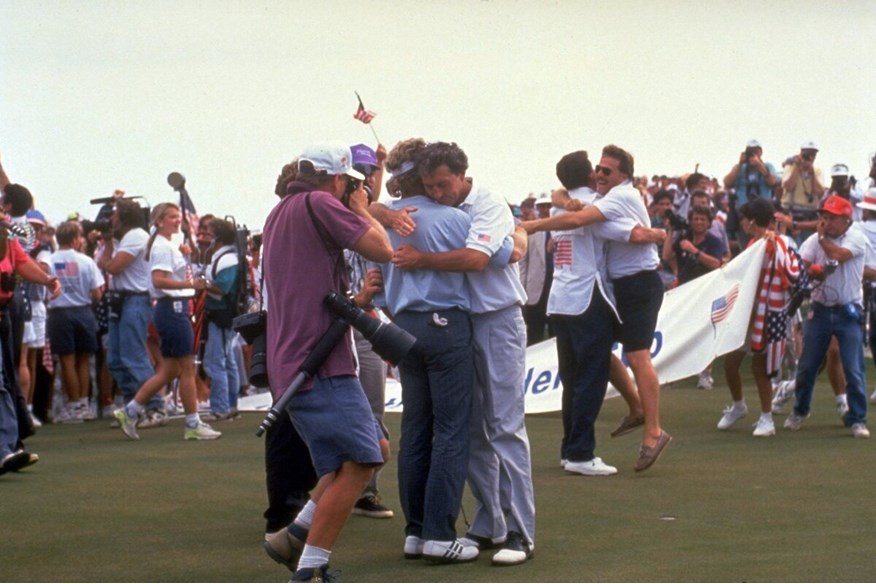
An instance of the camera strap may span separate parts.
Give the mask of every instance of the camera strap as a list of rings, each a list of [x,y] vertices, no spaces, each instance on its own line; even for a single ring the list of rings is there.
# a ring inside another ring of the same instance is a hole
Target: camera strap
[[[342,247],[338,245],[323,224],[316,215],[313,210],[310,199],[312,192],[308,192],[305,196],[305,202],[308,212],[320,238],[330,256],[335,256],[335,274],[338,278],[341,288],[340,292],[345,296],[348,291],[347,270]],[[332,242],[333,246],[329,245],[328,241]]]

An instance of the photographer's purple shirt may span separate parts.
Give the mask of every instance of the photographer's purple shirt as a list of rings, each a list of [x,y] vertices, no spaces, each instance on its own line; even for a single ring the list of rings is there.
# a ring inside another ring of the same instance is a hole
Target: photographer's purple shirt
[[[348,209],[330,193],[319,191],[306,192],[313,187],[303,183],[291,183],[289,192],[270,213],[264,227],[264,271],[268,300],[267,361],[270,384],[275,399],[281,395],[292,382],[309,352],[330,326],[333,317],[322,300],[331,291],[341,292],[347,283],[347,272],[343,260],[343,249],[352,247],[370,228],[369,223]],[[351,342],[341,342],[330,354],[318,373],[321,378],[356,374]],[[323,241],[309,214],[305,201],[308,195],[314,214],[323,225],[328,241]],[[311,384],[307,383],[302,389],[309,389]]]

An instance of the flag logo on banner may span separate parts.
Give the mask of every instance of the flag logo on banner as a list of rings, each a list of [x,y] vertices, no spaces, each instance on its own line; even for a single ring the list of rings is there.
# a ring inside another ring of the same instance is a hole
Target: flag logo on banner
[[[739,291],[739,285],[737,284],[726,294],[712,301],[711,308],[711,323],[716,324],[724,320],[731,312],[735,304]]]

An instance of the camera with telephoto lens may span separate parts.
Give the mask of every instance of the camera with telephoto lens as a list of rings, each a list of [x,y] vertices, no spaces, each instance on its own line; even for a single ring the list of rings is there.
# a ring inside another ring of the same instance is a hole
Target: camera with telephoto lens
[[[257,387],[268,387],[267,362],[266,319],[266,311],[262,311],[246,313],[234,318],[232,328],[242,336],[245,342],[252,346],[252,353],[249,380],[251,384]]]
[[[380,357],[394,365],[398,363],[408,352],[416,342],[416,337],[392,323],[388,323],[372,317],[354,304],[350,299],[335,292],[331,292],[323,299],[330,311],[341,318],[356,329],[371,343],[374,350]]]

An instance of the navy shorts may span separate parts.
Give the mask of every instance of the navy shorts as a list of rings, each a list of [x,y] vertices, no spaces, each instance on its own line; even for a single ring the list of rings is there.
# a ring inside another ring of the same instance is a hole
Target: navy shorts
[[[621,340],[625,352],[630,352],[646,349],[650,350],[653,342],[659,311],[662,305],[664,291],[662,281],[656,270],[648,270],[613,280],[613,284],[617,310],[622,321]]]
[[[98,325],[93,309],[89,306],[81,307],[57,308],[48,310],[46,329],[53,353],[60,355],[95,353],[99,350],[97,335]]]
[[[365,465],[379,466],[384,463],[379,444],[382,435],[357,376],[341,376],[326,378],[315,376],[312,389],[298,392],[290,401],[286,409],[294,426],[308,446],[317,476],[321,477],[337,470],[346,462],[350,461]]]
[[[189,298],[173,298],[166,297],[158,299],[153,314],[153,320],[160,339],[160,352],[163,357],[172,358],[180,358],[193,355],[194,339],[193,326],[189,316]]]

